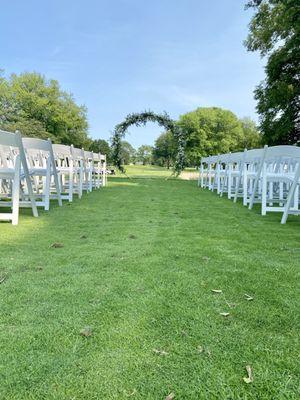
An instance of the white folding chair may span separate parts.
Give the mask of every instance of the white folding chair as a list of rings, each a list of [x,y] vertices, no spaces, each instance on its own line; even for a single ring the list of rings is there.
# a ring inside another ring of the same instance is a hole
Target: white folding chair
[[[102,171],[101,170],[102,178],[102,185],[104,188],[107,184],[107,159],[106,155],[104,155],[100,154],[101,165]]]
[[[0,130],[0,177],[1,185],[0,198],[4,198],[6,201],[0,201],[0,207],[9,207],[13,210],[9,213],[0,213],[0,220],[10,221],[11,219],[13,225],[17,225],[19,216],[19,207],[22,206],[26,207],[31,206],[34,217],[38,217],[38,214],[28,170],[25,154],[20,134],[19,132],[13,133]],[[26,183],[29,197],[29,201],[21,200],[20,202],[20,188],[22,179],[24,179]]]
[[[60,144],[52,144],[54,156],[56,163],[56,167],[60,182],[61,194],[62,200],[67,200],[72,203],[73,199],[73,196],[76,190],[74,186],[74,179],[76,184],[80,179],[79,175],[81,171],[74,164],[71,146]]]
[[[92,176],[93,188],[97,188],[96,189],[100,188],[103,183],[102,174],[102,166],[101,157],[100,153],[93,153],[93,163]]]
[[[78,193],[78,198],[82,198],[83,188],[84,173],[83,162],[83,153],[82,149],[76,148],[72,145],[71,146],[71,153],[73,161],[73,167],[76,172],[74,179],[73,186],[74,190]]]
[[[238,153],[239,163],[238,169],[235,189],[234,202],[236,202],[239,197],[243,197],[243,205],[247,206],[249,204],[253,190],[254,182],[257,176],[257,172],[261,164],[264,151],[264,149],[255,149],[249,150],[245,149],[243,153]],[[261,190],[260,184],[258,181],[257,191],[260,196]],[[256,200],[260,202],[260,199]]]
[[[206,188],[207,186],[208,168],[209,161],[209,157],[202,157],[200,163],[199,173],[198,182],[198,186],[202,188]]]
[[[247,167],[244,174],[244,203],[245,205],[249,204],[249,209],[253,208],[254,203],[261,203],[262,193],[261,176],[265,158],[268,146],[266,145],[261,149],[255,149],[247,151],[246,157],[246,161]]]
[[[82,149],[83,169],[83,189],[87,191],[87,192],[91,192],[93,188],[93,169],[94,165],[93,156],[93,152]]]
[[[215,188],[218,188],[218,177],[219,159],[219,155],[215,156],[211,156],[209,157],[208,172],[208,189],[212,191],[214,191]]]
[[[228,173],[229,178],[228,181],[228,191],[227,189],[228,197],[230,200],[232,197],[235,202],[235,196],[237,188],[238,187],[239,187],[242,175],[243,164],[245,159],[246,149],[244,152],[240,152],[232,153],[230,159],[230,167]]]
[[[221,197],[223,193],[227,193],[229,199],[234,197],[235,203],[239,197],[243,197],[243,205],[249,205],[249,209],[253,208],[254,203],[261,203],[261,212],[263,216],[268,212],[283,212],[281,223],[286,223],[289,214],[300,215],[299,205],[300,203],[300,147],[283,145],[270,147],[266,146],[260,149],[245,150],[241,152],[225,154],[203,158],[201,160],[198,183],[199,186],[207,188],[212,191],[216,188]]]
[[[223,193],[227,193],[228,200],[232,198],[235,187],[236,186],[235,181],[239,174],[238,168],[240,157],[240,153],[229,153],[220,156],[219,178],[220,182],[219,185],[222,188],[219,191],[220,196],[223,196]]]
[[[290,196],[288,206],[287,204],[288,213],[299,214],[299,190],[297,174],[300,161],[300,148],[295,146],[282,145],[280,146],[267,147],[261,173],[261,211],[262,215],[266,215],[267,212],[284,212],[286,209],[285,202],[286,204],[288,194],[294,192]]]
[[[25,149],[29,168],[29,174],[33,177],[34,183],[34,194],[36,199],[39,199],[36,202],[37,206],[44,207],[45,210],[49,210],[50,206],[50,198],[57,199],[60,207],[62,204],[61,194],[59,182],[53,151],[51,140],[45,140],[34,138],[22,138],[23,145]],[[52,193],[51,180],[53,177],[53,185],[54,193]]]

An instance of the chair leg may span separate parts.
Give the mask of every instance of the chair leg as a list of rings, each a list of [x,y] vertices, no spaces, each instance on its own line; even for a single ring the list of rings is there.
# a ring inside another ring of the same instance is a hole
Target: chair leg
[[[72,202],[73,200],[73,173],[74,172],[70,171],[69,178],[69,202]]]
[[[298,184],[300,176],[300,163],[295,174],[294,180],[290,188],[285,206],[283,216],[282,214],[281,224],[285,224],[286,223],[293,198],[297,203],[297,208],[298,206],[298,196],[296,200],[294,196],[298,189]]]
[[[241,183],[242,178],[241,173],[241,172],[240,170],[238,177],[236,179],[235,185],[234,202],[235,203],[237,202],[238,194]]]
[[[198,187],[204,188],[203,187],[203,165],[202,163],[199,170],[198,183]]]
[[[292,209],[295,211],[298,211],[299,209],[299,200],[298,202],[299,196],[299,186],[296,186],[294,193],[294,205]]]
[[[210,163],[208,173],[208,189],[211,190],[212,190],[212,168]]]
[[[45,198],[44,199],[44,207],[45,211],[49,211],[50,205],[50,190],[51,180],[50,167],[47,168],[45,183],[44,194]]]
[[[273,201],[272,203],[273,198],[273,194],[274,186],[273,182],[270,182],[269,185],[268,200],[270,200],[269,202],[269,206],[273,206]]]
[[[289,212],[294,195],[297,184],[297,181],[295,180],[290,188],[285,206],[283,216],[282,214],[281,224],[285,224],[287,220]]]
[[[19,157],[16,161],[15,169],[16,168],[13,182],[12,193],[12,225],[18,225],[19,213],[20,190],[20,160]]]
[[[83,182],[83,171],[81,166],[79,174],[79,181],[78,196],[80,199],[82,196],[83,187],[82,189]]]
[[[261,209],[261,213],[264,217],[266,215],[267,197],[267,180],[265,171],[264,171],[262,179],[262,196]]]
[[[231,189],[232,185],[232,178],[231,171],[229,171],[228,178],[228,188],[227,195],[228,199],[231,199],[232,195]]]
[[[89,183],[89,192],[92,192],[93,186],[93,181],[92,170],[90,170],[88,175]]]
[[[54,182],[56,190],[58,202],[59,206],[62,206],[61,189],[59,182],[59,181],[56,169],[55,170],[55,165],[53,165],[54,172],[53,176],[54,178]],[[49,196],[50,194],[50,184],[49,186]],[[49,172],[51,169],[52,168],[49,168]]]
[[[247,171],[244,172],[243,183],[243,205],[246,206],[247,206],[248,202],[248,184]]]
[[[282,206],[283,206],[283,201],[282,203],[283,197],[283,182],[280,182],[279,185],[279,201],[280,199],[279,205]]]

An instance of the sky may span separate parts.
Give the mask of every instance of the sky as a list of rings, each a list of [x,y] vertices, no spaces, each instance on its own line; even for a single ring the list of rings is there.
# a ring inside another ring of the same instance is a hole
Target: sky
[[[199,107],[217,106],[232,110],[238,117],[248,116],[257,121],[253,91],[255,87],[264,77],[264,64],[258,54],[248,52],[242,44],[247,35],[252,12],[244,10],[245,1],[241,0],[48,0],[2,0],[0,18],[0,69],[4,69],[6,75],[28,71],[36,71],[52,79],[57,79],[64,90],[73,93],[77,103],[86,105],[88,109],[89,133],[92,138],[109,139],[116,124],[122,121],[128,113],[152,110],[159,113],[165,111],[174,119]],[[163,129],[155,124],[149,124],[144,128],[130,128],[126,138],[135,147],[145,144],[152,145]]]

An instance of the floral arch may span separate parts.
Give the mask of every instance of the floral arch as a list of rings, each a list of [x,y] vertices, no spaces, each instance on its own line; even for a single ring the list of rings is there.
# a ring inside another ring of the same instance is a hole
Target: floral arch
[[[183,169],[185,164],[184,145],[185,145],[184,136],[180,128],[169,116],[165,111],[163,114],[157,114],[151,111],[146,111],[139,113],[133,113],[128,115],[123,122],[115,126],[115,127],[112,139],[112,155],[113,163],[121,172],[125,172],[122,162],[121,155],[121,142],[125,135],[128,128],[133,125],[138,126],[145,126],[147,122],[155,122],[173,134],[177,144],[177,154],[174,166],[174,175],[178,176]]]

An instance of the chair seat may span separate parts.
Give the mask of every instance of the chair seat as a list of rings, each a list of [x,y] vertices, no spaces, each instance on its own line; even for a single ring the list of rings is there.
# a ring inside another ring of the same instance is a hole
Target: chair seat
[[[58,167],[56,168],[58,173],[68,173],[70,172],[70,168],[68,167]],[[80,168],[78,167],[73,167],[73,173],[76,173],[80,171]]]
[[[248,172],[247,170],[246,176],[249,178],[255,179],[257,175],[257,172]]]
[[[293,182],[295,177],[294,178],[294,174],[286,173],[267,173],[266,176],[268,181],[279,182]]]
[[[68,167],[58,167],[56,168],[58,173],[63,173],[61,172],[67,173],[65,172],[70,172],[70,168]]]
[[[47,169],[46,168],[34,167],[33,168],[29,168],[29,173],[32,175],[46,175],[47,171]]]
[[[240,174],[240,171],[236,170],[232,170],[231,172],[231,176],[233,177],[237,177],[240,176],[241,172]]]
[[[9,179],[14,176],[15,172],[16,171],[12,168],[0,168],[0,178],[3,179],[7,178]]]
[[[28,171],[30,176],[46,176],[47,170],[43,168],[30,168]],[[25,173],[22,168],[21,173],[21,179],[24,179],[25,175]],[[51,175],[53,175],[53,171],[51,171]]]

